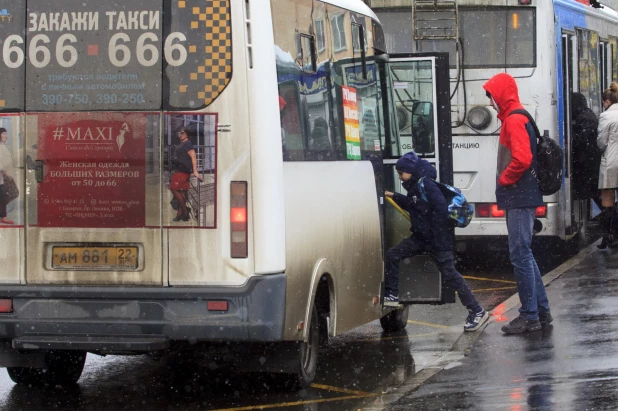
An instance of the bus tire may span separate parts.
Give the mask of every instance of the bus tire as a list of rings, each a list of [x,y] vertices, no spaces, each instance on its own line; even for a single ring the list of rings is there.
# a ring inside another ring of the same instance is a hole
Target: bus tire
[[[74,351],[48,351],[45,356],[45,368],[7,367],[7,371],[12,381],[18,384],[37,385],[71,385],[76,383],[81,376],[84,366],[87,354],[86,352]]]
[[[297,371],[289,374],[278,374],[279,384],[283,389],[290,391],[297,391],[308,388],[315,378],[317,370],[317,364],[320,341],[320,335],[317,310],[314,304],[312,312],[309,332],[308,335],[308,342],[299,342],[298,353],[296,360]]]
[[[381,326],[385,332],[397,332],[406,329],[409,313],[409,306],[405,306],[405,308],[401,309],[396,309],[391,311],[380,319]]]

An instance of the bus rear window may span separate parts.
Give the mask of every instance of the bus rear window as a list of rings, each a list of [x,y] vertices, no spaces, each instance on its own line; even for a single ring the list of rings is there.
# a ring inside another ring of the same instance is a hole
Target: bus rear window
[[[459,36],[462,42],[464,68],[519,67],[536,67],[536,62],[535,36],[536,38],[535,10],[531,8],[487,8],[483,9],[459,8]],[[419,51],[426,52],[435,52],[442,51],[450,53],[450,66],[455,68],[455,42],[451,40],[426,40],[418,42]]]

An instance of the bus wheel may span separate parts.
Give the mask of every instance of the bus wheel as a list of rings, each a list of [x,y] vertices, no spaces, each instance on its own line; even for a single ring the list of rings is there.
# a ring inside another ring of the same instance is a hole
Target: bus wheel
[[[380,319],[381,326],[385,332],[395,332],[400,331],[406,328],[409,314],[409,306],[405,306],[405,308],[401,309],[396,309],[391,311]]]
[[[320,337],[317,310],[314,305],[312,312],[310,327],[308,335],[308,341],[299,343],[298,352],[296,360],[297,366],[297,371],[290,374],[281,374],[277,376],[280,385],[284,390],[295,391],[308,388],[313,381],[317,371],[317,363],[320,341]]]
[[[7,371],[11,379],[16,383],[35,385],[68,385],[75,384],[81,376],[85,362],[87,353],[76,351],[51,351],[46,353],[45,358],[45,368],[37,368],[7,367]]]

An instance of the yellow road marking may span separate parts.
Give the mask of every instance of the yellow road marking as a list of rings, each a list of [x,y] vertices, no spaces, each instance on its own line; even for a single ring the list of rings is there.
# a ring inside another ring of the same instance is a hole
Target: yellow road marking
[[[377,395],[372,393],[347,389],[320,384],[314,384],[316,383],[312,384],[311,383],[311,387],[330,391],[339,392],[356,395],[363,396],[368,396]]]
[[[470,276],[463,276],[464,279],[468,279],[475,280],[483,281],[498,282],[510,284],[516,284],[516,282],[512,281],[486,278]]]
[[[406,321],[411,324],[427,326],[435,328],[446,329],[450,328],[450,326],[441,325],[437,324],[423,322],[411,320]]]
[[[212,411],[246,411],[268,409],[287,407],[298,406],[319,403],[331,402],[366,398],[379,396],[379,394],[352,390],[319,384],[311,384],[311,387],[324,390],[354,394],[348,396],[329,398],[322,398],[310,400],[259,405],[211,410]]]
[[[517,288],[514,286],[510,286],[512,287],[504,287],[494,288],[476,289],[472,290],[473,293],[488,291],[507,290]]]

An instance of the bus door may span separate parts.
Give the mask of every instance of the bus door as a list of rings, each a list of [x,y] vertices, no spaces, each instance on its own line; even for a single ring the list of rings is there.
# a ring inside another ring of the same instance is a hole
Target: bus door
[[[383,170],[385,190],[406,193],[395,169],[395,162],[404,154],[413,150],[419,156],[433,164],[437,170],[438,180],[447,184],[453,184],[451,136],[451,126],[449,68],[448,53],[417,53],[413,54],[391,54],[388,62],[381,63],[380,73],[382,86],[383,117],[386,124],[386,135],[382,142],[383,150]],[[385,204],[385,251],[397,244],[405,237],[410,235],[410,223],[392,206]],[[437,302],[443,300],[441,284],[430,280],[437,278],[433,269],[419,269],[428,273],[429,282],[420,287],[416,287],[416,294],[405,297],[400,291],[401,302]],[[418,281],[419,273],[415,275]],[[405,275],[400,275],[403,280]]]
[[[564,155],[564,182],[562,190],[559,194],[559,201],[561,217],[558,220],[564,222],[559,232],[560,237],[564,239],[568,238],[577,233],[584,219],[584,213],[587,211],[583,201],[573,199],[572,172],[572,122],[571,113],[572,103],[571,98],[573,92],[579,91],[578,83],[577,56],[577,37],[570,33],[564,33],[562,37],[562,87],[563,101],[562,126]]]
[[[25,144],[28,169],[26,176],[26,241],[27,259],[24,283],[46,285],[138,285],[163,286],[162,264],[161,195],[159,133],[160,135],[160,112],[68,112],[33,112],[25,115]]]

